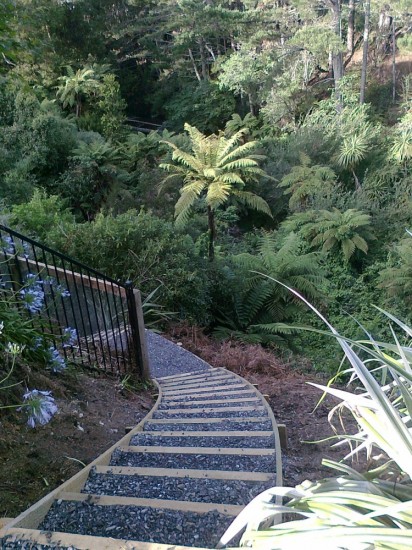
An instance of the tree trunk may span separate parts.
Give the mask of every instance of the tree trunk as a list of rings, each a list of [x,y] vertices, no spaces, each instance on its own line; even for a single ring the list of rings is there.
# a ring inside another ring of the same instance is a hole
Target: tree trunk
[[[197,78],[200,83],[201,81],[201,77],[198,71],[193,55],[192,50],[189,48],[188,50],[190,59],[191,59],[194,71]]]
[[[349,54],[353,54],[354,44],[354,35],[355,13],[355,0],[349,0],[349,11],[348,20],[347,43],[347,50]]]
[[[366,0],[365,5],[365,13],[364,32],[363,55],[361,76],[360,93],[360,104],[363,104],[365,100],[366,78],[367,74],[368,57],[369,39],[370,15],[370,0]]]
[[[359,191],[361,188],[361,186],[358,178],[353,168],[352,170],[352,174],[354,178],[355,186],[356,191]]]
[[[210,206],[207,207],[208,219],[208,226],[209,230],[208,231],[209,235],[208,248],[208,258],[211,263],[214,259],[214,243],[216,236],[215,217],[214,212]]]
[[[335,94],[338,104],[338,112],[342,109],[343,105],[343,101],[341,92],[339,88],[340,82],[344,74],[344,69],[342,52],[332,53],[332,65],[334,80]],[[333,29],[336,35],[341,39],[341,17],[340,0],[329,0],[329,4],[332,10],[332,15]]]
[[[207,81],[209,78],[208,66],[207,62],[206,55],[205,43],[203,38],[200,38],[198,42],[200,51],[201,65],[201,71],[203,80]]]

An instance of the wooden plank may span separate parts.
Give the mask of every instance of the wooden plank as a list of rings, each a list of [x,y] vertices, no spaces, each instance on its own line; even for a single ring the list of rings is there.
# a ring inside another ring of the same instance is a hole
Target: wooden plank
[[[207,387],[214,384],[217,385],[229,383],[234,383],[235,381],[234,377],[222,376],[217,377],[210,377],[207,379],[197,381],[180,382],[175,384],[165,385],[161,385],[163,391],[168,391],[184,389],[196,388],[200,388]]]
[[[285,424],[278,424],[277,426],[278,428],[280,443],[282,450],[286,450],[288,446],[287,428]]]
[[[223,422],[232,423],[232,422],[241,423],[246,422],[246,423],[267,421],[267,417],[221,417],[223,418],[215,417],[211,417],[207,418],[192,418],[154,419],[150,419],[150,424],[167,424],[171,423],[176,424],[214,424]]]
[[[196,400],[195,403],[198,404],[214,404],[237,403],[241,403],[245,402],[248,403],[255,402],[261,404],[261,400],[257,397],[243,398],[224,399],[202,400]],[[177,400],[175,401],[167,401],[167,406],[170,407],[181,406],[182,402],[190,406],[191,401],[183,400]],[[159,413],[161,411],[166,411],[163,409],[159,409]],[[166,399],[163,399],[162,403],[166,402]],[[224,407],[219,409],[225,409],[229,407]]]
[[[171,378],[170,380],[157,379],[162,387],[167,386],[165,385],[184,383],[200,381],[207,379],[211,379],[225,376],[229,376],[228,371],[222,371],[214,370],[216,371],[204,372],[204,373],[191,376],[186,375],[175,378]]]
[[[9,535],[13,542],[24,541],[28,541],[38,545],[56,545],[56,548],[67,547],[73,547],[77,550],[174,550],[193,550],[193,547],[171,545],[167,544],[152,543],[121,539],[116,539],[109,537],[101,537],[58,532],[48,532],[35,530],[16,528],[13,528],[0,532],[0,536]],[[197,550],[205,550],[207,549],[197,547]]]
[[[147,431],[141,432],[145,435],[167,437],[206,437],[253,437],[268,437],[273,436],[273,431],[256,431],[248,430],[247,432],[243,431],[220,431],[218,430],[209,432],[203,431],[160,431]]]
[[[171,375],[163,377],[158,377],[156,378],[161,384],[163,380],[164,381],[172,379],[178,379],[193,376],[202,376],[203,374],[217,370],[212,367],[211,366],[210,371],[207,370],[203,371],[199,370],[190,372],[183,373],[178,375]]]
[[[229,386],[225,385],[219,385],[208,387],[203,390],[200,387],[197,393],[211,393],[215,392],[224,391],[228,392],[233,391],[236,389],[245,388],[245,384],[243,383],[238,384],[236,383]],[[182,390],[167,390],[162,393],[168,397],[182,395],[186,395],[190,396],[194,389],[186,389]]]
[[[235,406],[223,407],[188,408],[179,408],[157,411],[163,414],[171,415],[174,414],[190,414],[207,413],[222,412],[222,410],[230,412],[243,412],[264,411],[265,409],[260,403],[256,406]]]
[[[1,517],[0,518],[0,529],[4,527],[10,522],[11,522],[13,518]]]
[[[229,386],[239,383],[231,377],[219,377],[207,382],[199,381],[192,383],[183,384],[179,384],[171,386],[162,386],[162,390],[166,393],[166,392],[179,391],[183,391],[191,389],[200,389],[207,388],[215,386],[220,386],[231,387]]]
[[[217,511],[223,514],[233,516],[237,516],[244,507],[243,505],[234,505],[186,501],[156,499],[148,498],[127,497],[103,495],[98,495],[83,493],[63,493],[59,496],[59,500],[82,502],[86,501],[91,504],[106,506],[132,506],[147,507],[159,509],[167,509],[185,512],[206,513],[212,511]]]
[[[269,473],[213,470],[180,469],[162,468],[138,467],[106,466],[97,466],[95,471],[98,474],[132,475],[139,476],[162,477],[185,478],[202,479],[237,480],[259,482],[275,480],[274,474]]]
[[[270,456],[275,455],[275,449],[247,448],[235,448],[213,447],[177,447],[155,446],[123,446],[118,447],[121,452],[140,453],[151,453],[174,454],[186,454],[223,455],[262,456]]]
[[[177,387],[189,385],[208,383],[211,383],[218,380],[232,380],[235,378],[231,375],[227,374],[216,374],[199,377],[195,379],[191,378],[183,380],[176,381],[172,381],[168,383],[162,383],[161,386],[164,389],[170,389],[173,387]]]
[[[63,285],[67,281],[93,288],[119,296],[126,297],[126,292],[124,288],[114,283],[106,282],[100,279],[81,274],[73,271],[65,270],[61,268],[52,266],[46,266],[46,264],[29,259],[26,259],[21,257],[17,257],[18,262],[24,266],[30,265],[31,270],[49,275],[55,276]]]

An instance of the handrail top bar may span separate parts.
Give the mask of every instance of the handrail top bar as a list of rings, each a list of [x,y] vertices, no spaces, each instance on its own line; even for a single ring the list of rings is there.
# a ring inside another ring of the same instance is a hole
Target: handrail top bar
[[[65,261],[69,262],[73,265],[75,265],[80,268],[89,272],[98,278],[126,289],[132,287],[132,283],[121,283],[102,273],[82,263],[43,244],[4,225],[0,224],[0,231],[5,231],[18,238],[44,250],[56,256]]]

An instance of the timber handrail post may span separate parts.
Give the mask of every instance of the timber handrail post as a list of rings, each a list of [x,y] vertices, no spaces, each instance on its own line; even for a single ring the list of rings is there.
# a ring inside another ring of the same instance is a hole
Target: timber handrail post
[[[144,322],[141,297],[140,290],[133,288],[132,282],[127,282],[125,285],[127,299],[127,303],[132,339],[132,345],[136,361],[136,374],[143,379],[150,379],[148,354],[147,349]]]

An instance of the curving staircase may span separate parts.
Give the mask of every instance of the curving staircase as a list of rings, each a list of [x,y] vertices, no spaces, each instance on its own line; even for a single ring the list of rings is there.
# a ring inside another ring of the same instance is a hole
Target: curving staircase
[[[156,404],[147,416],[121,440],[92,463],[0,530],[0,546],[1,550],[34,548],[38,549],[103,550],[164,550],[171,547],[175,550],[186,547],[214,548],[233,519],[252,498],[270,486],[281,485],[281,460],[278,430],[271,408],[256,388],[244,379],[226,370],[209,367],[205,365],[197,370],[155,379],[159,391]]]

